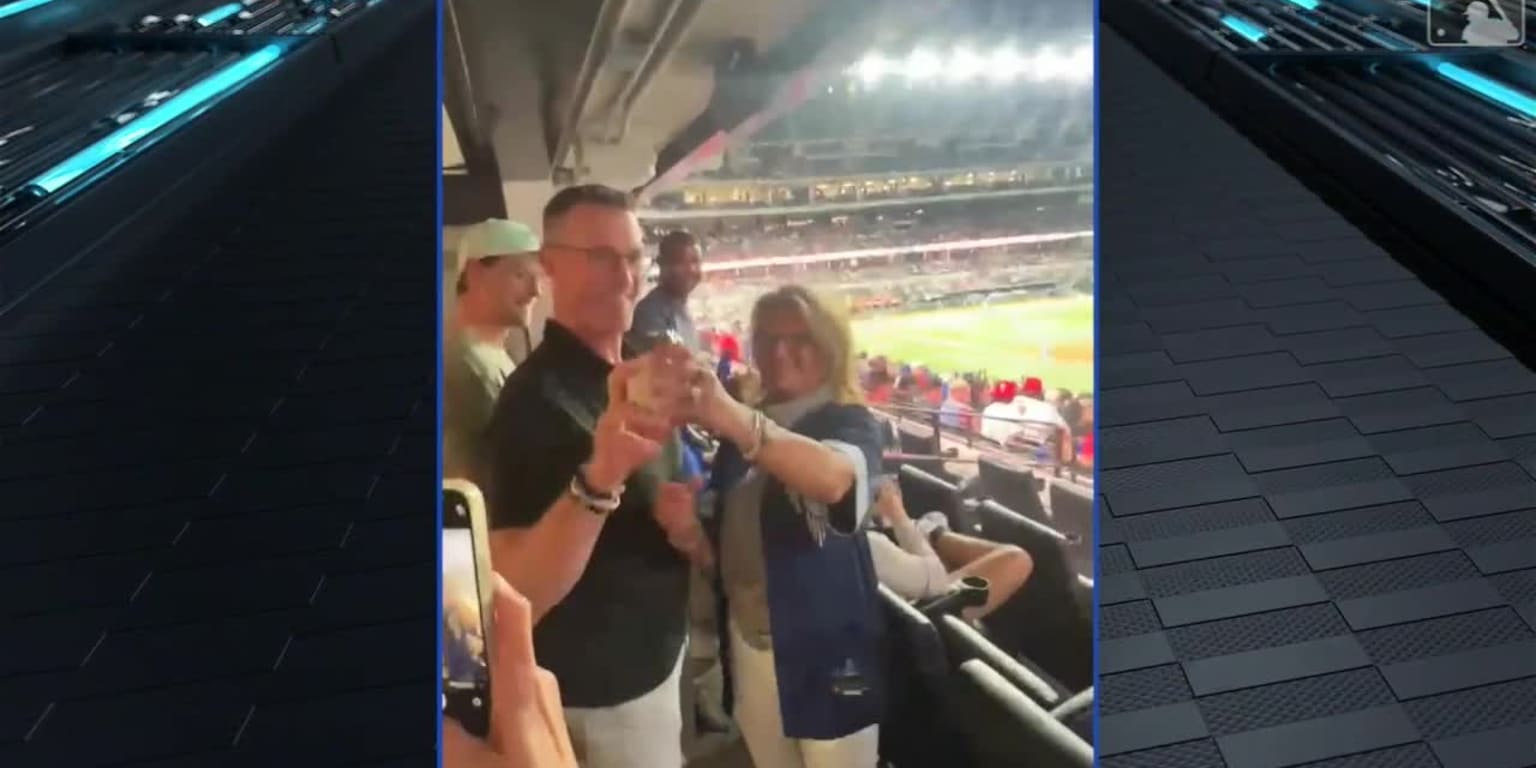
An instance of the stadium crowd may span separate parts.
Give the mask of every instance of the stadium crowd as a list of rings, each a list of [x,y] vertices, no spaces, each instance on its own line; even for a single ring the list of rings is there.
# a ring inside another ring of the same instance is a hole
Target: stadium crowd
[[[885,689],[878,584],[911,601],[942,598],[979,576],[988,594],[957,614],[977,628],[1035,577],[1036,563],[1021,547],[954,533],[942,513],[910,515],[884,468],[885,429],[872,407],[924,405],[952,429],[972,430],[1010,450],[1058,446],[1060,460],[1091,459],[1092,400],[1061,392],[1049,400],[1039,378],[992,381],[980,374],[948,375],[857,352],[844,311],[805,287],[783,282],[761,291],[729,325],[697,324],[688,301],[703,276],[701,241],[684,231],[669,233],[658,245],[659,284],[637,301],[647,256],[631,198],[620,191],[589,184],[559,191],[544,208],[542,243],[527,226],[494,219],[471,228],[456,250],[457,286],[444,363],[445,476],[468,478],[485,491],[497,588],[496,636],[490,639],[494,724],[488,742],[446,728],[446,766],[682,766],[684,667],[702,702],[694,716],[711,728],[738,728],[757,768],[876,766]],[[506,340],[524,328],[545,285],[554,308],[538,347],[514,364]]]

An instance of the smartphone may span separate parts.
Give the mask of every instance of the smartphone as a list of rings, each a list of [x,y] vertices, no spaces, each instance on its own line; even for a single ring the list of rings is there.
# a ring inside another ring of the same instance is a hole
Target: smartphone
[[[467,480],[444,480],[443,495],[442,557],[443,618],[442,637],[443,710],[445,715],[456,720],[470,733],[483,738],[487,735],[491,708],[488,644],[491,640],[493,593],[484,501],[479,489]]]

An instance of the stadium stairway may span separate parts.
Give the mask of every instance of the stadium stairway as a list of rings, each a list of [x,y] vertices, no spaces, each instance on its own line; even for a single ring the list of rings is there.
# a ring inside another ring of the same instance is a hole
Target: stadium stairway
[[[268,133],[247,160],[194,182],[185,180],[188,157],[162,153],[130,163],[197,201],[172,220],[123,206],[96,209],[101,221],[135,224],[92,247],[59,251],[79,256],[0,315],[0,648],[0,766],[423,765],[435,754],[435,572],[437,301],[435,182],[437,174],[435,50],[431,3],[416,3],[392,36],[330,83],[273,77],[273,95],[315,105],[288,130]],[[256,137],[276,119],[245,104],[222,105],[197,123],[237,119]],[[145,195],[139,202],[164,211],[167,199]]]
[[[1469,318],[1476,302],[1453,305],[1321,199],[1108,27],[1101,29],[1100,362],[1099,752],[1103,768],[1254,768],[1279,766],[1471,768],[1530,765],[1536,736],[1536,373]]]

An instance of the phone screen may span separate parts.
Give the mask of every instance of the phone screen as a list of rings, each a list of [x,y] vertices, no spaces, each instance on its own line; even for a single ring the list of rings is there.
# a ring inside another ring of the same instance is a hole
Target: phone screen
[[[489,695],[488,641],[482,607],[487,596],[482,594],[469,503],[462,495],[449,491],[444,496],[444,522],[442,534],[443,642],[443,702],[445,713],[457,720],[471,733],[483,736],[488,725]]]

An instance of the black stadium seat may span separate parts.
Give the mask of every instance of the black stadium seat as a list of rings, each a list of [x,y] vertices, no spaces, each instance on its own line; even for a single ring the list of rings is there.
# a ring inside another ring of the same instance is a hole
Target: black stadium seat
[[[1094,578],[1078,573],[1074,581],[1073,589],[1077,603],[1081,606],[1086,606],[1090,608],[1093,604],[1094,594]]]
[[[1034,562],[1034,570],[1023,589],[985,620],[989,633],[1001,647],[1019,653],[1041,666],[1070,690],[1085,688],[1092,684],[1092,637],[1091,602],[1080,602],[1078,581],[1067,560],[1066,549],[1071,539],[1053,528],[1023,516],[993,501],[987,501],[975,507],[981,529],[976,534],[985,539],[1019,546],[1030,554]]]
[[[949,666],[945,649],[937,630],[931,621],[883,585],[879,593],[889,629],[887,636],[887,708],[880,732],[880,752],[883,759],[900,766],[948,765],[963,743],[935,713],[941,711],[948,686]]]
[[[1055,708],[1065,700],[1067,692],[1057,684],[1021,663],[963,620],[951,615],[934,618],[944,643],[951,664],[958,665],[973,659],[981,659],[1041,707]]]
[[[905,506],[909,515],[914,519],[931,511],[938,511],[944,513],[952,528],[956,527],[956,508],[959,503],[959,492],[957,486],[921,468],[908,464],[903,464],[898,469],[897,476]]]
[[[1033,472],[998,463],[983,457],[978,462],[981,490],[983,496],[1034,520],[1049,524],[1049,519],[1039,495],[1041,489]]]
[[[1095,761],[1091,745],[1012,685],[999,673],[978,659],[965,662],[952,679],[951,700],[956,719],[969,738],[976,765],[991,768],[1090,768]]]
[[[927,456],[932,455],[937,455],[940,450],[934,435],[930,432],[919,432],[903,427],[898,430],[901,449],[904,453]]]
[[[1072,484],[1058,481],[1049,484],[1049,489],[1052,518],[1057,529],[1069,534],[1074,534],[1086,541],[1091,541],[1093,520],[1093,498],[1087,490]]]
[[[1049,483],[1051,511],[1051,526],[1076,539],[1069,547],[1069,559],[1078,573],[1090,573],[1092,566],[1093,526],[1094,522],[1093,497],[1087,490],[1075,485],[1058,480]]]

